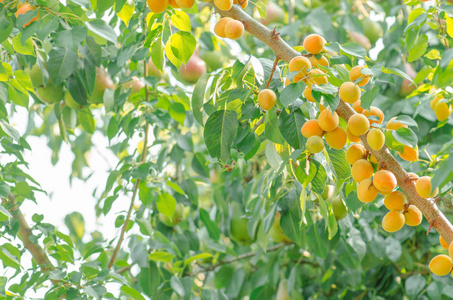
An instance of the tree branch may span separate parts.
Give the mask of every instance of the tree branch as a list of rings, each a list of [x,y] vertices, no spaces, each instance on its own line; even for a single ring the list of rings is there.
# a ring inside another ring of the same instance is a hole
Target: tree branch
[[[415,189],[415,184],[410,177],[390,153],[388,148],[384,147],[378,151],[373,150],[366,141],[366,134],[359,137],[366,149],[375,156],[379,163],[385,165],[387,170],[391,171],[395,176],[401,189],[406,195],[409,202],[419,208],[427,220],[439,233],[447,243],[453,242],[453,226],[443,213],[438,209],[437,205],[429,200],[418,195]],[[243,22],[246,30],[271,48],[276,56],[288,62],[293,58],[302,55],[293,49],[277,35],[273,34],[272,30],[269,29],[251,17],[235,4],[229,11],[222,11],[218,9],[211,3],[217,12],[223,17],[230,17]],[[355,113],[349,105],[341,100],[335,111],[346,121]]]

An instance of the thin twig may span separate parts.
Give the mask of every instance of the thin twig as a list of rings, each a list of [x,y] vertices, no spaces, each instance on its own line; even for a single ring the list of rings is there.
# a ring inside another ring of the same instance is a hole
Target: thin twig
[[[275,59],[272,70],[270,76],[269,80],[266,86],[266,89],[268,89],[272,81],[274,73],[277,67],[278,63],[280,59],[277,55],[277,57]]]

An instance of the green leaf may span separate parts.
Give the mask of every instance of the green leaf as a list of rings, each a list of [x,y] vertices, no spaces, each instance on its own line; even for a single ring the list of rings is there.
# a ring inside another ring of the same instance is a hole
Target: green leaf
[[[10,187],[7,183],[4,182],[0,182],[0,197],[3,197],[8,198],[8,196],[9,196],[11,192],[11,188]]]
[[[184,123],[186,116],[186,112],[183,104],[175,102],[172,102],[169,108],[169,112],[171,117],[175,120],[182,125],[184,125]]]
[[[266,145],[265,152],[266,157],[268,162],[270,166],[276,170],[278,170],[280,167],[283,161],[276,151],[276,147],[275,146],[272,142],[268,141]]]
[[[365,49],[360,45],[352,42],[348,42],[340,46],[340,49],[347,54],[351,55],[351,56],[364,59],[366,57],[367,53]]]
[[[132,16],[134,14],[135,8],[135,3],[133,2],[126,1],[121,9],[116,15],[124,22],[126,26],[128,26]]]
[[[190,32],[191,30],[191,24],[189,16],[184,12],[180,10],[175,10],[171,17],[171,21],[173,26],[174,26],[180,30]]]
[[[217,223],[211,220],[207,211],[203,209],[200,209],[199,214],[200,212],[200,219],[206,227],[207,231],[208,231],[209,237],[215,241],[218,241],[220,237],[220,231],[217,225]]]
[[[174,257],[175,259],[175,255],[172,254],[167,252],[157,251],[158,252],[154,252],[150,253],[148,257],[150,260],[164,262],[170,262]]]
[[[285,140],[280,131],[278,124],[279,124],[279,120],[277,114],[277,112],[275,108],[273,108],[266,113],[265,118],[265,131],[264,133],[266,138],[271,141],[275,143],[277,143],[283,145],[285,144]]]
[[[20,135],[18,131],[4,120],[0,120],[0,126],[6,134],[18,142],[20,142]]]
[[[351,176],[351,167],[347,160],[346,159],[345,150],[341,150],[329,149],[327,151],[329,155],[330,161],[332,164],[333,170],[338,180],[341,179],[345,179]]]
[[[426,279],[421,275],[413,275],[406,279],[405,286],[406,294],[409,296],[417,296],[424,288],[426,284]]]
[[[78,111],[77,112],[77,118],[79,123],[80,123],[84,130],[85,130],[89,133],[94,133],[95,127],[95,121],[92,114],[91,110],[89,108],[85,108]]]
[[[294,242],[299,245],[301,244],[301,233],[299,225],[301,221],[291,210],[287,210],[287,211],[281,213],[281,217],[280,224],[284,234]]]
[[[279,128],[282,135],[288,144],[295,149],[299,149],[302,148],[306,141],[306,140],[301,133],[301,129],[305,121],[305,117],[300,109],[298,109],[293,112],[288,112],[283,109],[279,117]]]
[[[238,123],[235,112],[224,110],[214,112],[208,119],[204,131],[204,139],[208,150],[210,155],[219,159],[224,162],[228,161],[230,157],[230,149],[235,138],[237,133]]]
[[[156,200],[156,205],[159,212],[167,216],[171,219],[172,219],[175,212],[176,206],[176,202],[175,198],[171,195],[167,193],[160,193]]]
[[[396,141],[397,141],[405,145],[407,145],[413,148],[415,148],[417,145],[418,140],[417,136],[411,129],[407,128],[399,128],[399,129],[395,131],[396,130],[391,131],[392,135]]]
[[[280,101],[284,107],[288,107],[288,105],[292,104],[295,100],[301,96],[304,90],[305,85],[302,81],[298,81],[300,82],[290,84],[284,88],[282,92],[280,93],[279,98]]]
[[[414,45],[413,46],[409,51],[408,62],[412,62],[416,60],[425,54],[426,50],[428,47],[428,39],[427,35],[423,34],[418,37]]]
[[[75,71],[77,64],[77,54],[72,50],[68,48],[64,47],[55,47],[50,51],[49,56],[49,61],[47,65],[47,69],[54,85],[57,86],[65,80]]]
[[[205,93],[208,81],[210,77],[210,74],[204,74],[197,82],[193,92],[191,101],[192,107],[192,112],[195,119],[199,124],[203,126],[203,108]]]
[[[307,242],[311,250],[311,252],[324,259],[327,257],[327,245],[329,244],[328,240],[328,236],[326,234],[324,230],[324,226],[323,221],[315,224],[309,227],[306,233]]]
[[[165,47],[167,57],[178,69],[182,64],[186,64],[193,54],[196,44],[196,39],[190,32],[180,31],[173,34],[168,40]]]
[[[182,195],[185,195],[185,192],[180,188],[178,184],[175,183],[168,180],[167,181],[167,185],[172,189],[178,193]]]
[[[0,222],[3,222],[8,220],[12,218],[13,217],[9,211],[5,209],[1,204],[0,207]]]
[[[89,22],[85,22],[86,27],[92,32],[97,35],[113,43],[117,46],[118,46],[117,41],[117,36],[115,32],[112,27],[111,27],[104,21],[100,19],[96,19],[96,20]]]
[[[21,34],[19,33],[18,35],[12,38],[12,45],[15,51],[21,54],[34,56],[35,54],[34,48],[33,45],[32,38],[27,39],[25,42],[25,44],[22,44],[20,40],[21,38]]]
[[[121,288],[121,291],[132,297],[132,299],[137,300],[146,300],[141,294],[141,293],[137,291],[137,290],[131,287],[123,285]],[[156,275],[155,273],[154,275]]]
[[[380,88],[376,86],[375,86],[370,90],[366,91],[365,94],[362,95],[361,100],[361,104],[360,106],[364,109],[369,109],[373,101],[379,94]]]
[[[381,69],[383,73],[390,74],[398,75],[398,76],[403,78],[409,81],[414,84],[416,84],[415,83],[411,77],[407,74],[399,69],[395,68],[388,68],[382,67],[382,69]],[[373,87],[376,88],[378,87]]]

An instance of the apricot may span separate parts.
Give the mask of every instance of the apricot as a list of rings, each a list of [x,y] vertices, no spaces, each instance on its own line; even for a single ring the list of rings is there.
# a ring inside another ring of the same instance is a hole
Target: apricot
[[[309,61],[310,61],[313,68],[317,68],[319,65],[322,66],[328,67],[329,65],[329,63],[326,57],[322,55],[321,56],[319,60],[318,60],[314,55],[309,57]]]
[[[451,113],[451,109],[450,107],[446,102],[440,101],[435,105],[434,110],[435,114],[438,121],[442,121],[447,120]]]
[[[366,150],[364,146],[360,144],[352,144],[347,150],[345,156],[346,156],[346,160],[352,165],[357,161],[360,159],[364,159],[363,158],[366,153]]]
[[[365,115],[358,113],[351,116],[348,121],[348,128],[353,135],[359,136],[365,134],[368,130],[370,126],[370,122],[369,121],[366,117]]]
[[[275,106],[277,99],[275,92],[269,89],[263,89],[258,95],[258,102],[260,106],[263,110],[269,110]]]
[[[368,203],[374,201],[377,196],[378,192],[376,188],[372,185],[372,180],[370,179],[363,179],[359,184],[357,188],[357,194],[358,198],[361,202]]]
[[[352,68],[349,74],[349,80],[352,82],[354,82],[359,79],[362,78],[361,80],[356,83],[358,86],[362,86],[366,85],[369,81],[370,79],[370,75],[366,75],[361,72],[363,68],[363,66],[356,66]]]
[[[327,109],[326,108],[326,107],[321,104],[318,104],[318,108],[320,112],[321,112]]]
[[[404,193],[400,191],[392,191],[392,192],[386,195],[384,199],[384,204],[386,208],[392,211],[392,210],[396,210],[400,211],[404,210],[405,202],[406,204],[407,199]]]
[[[418,150],[416,149],[414,149],[406,145],[404,145],[403,152],[398,152],[398,154],[403,160],[410,161],[416,161],[418,158]]]
[[[362,113],[363,112],[363,108],[361,106],[361,101],[359,100],[355,102],[354,102],[352,106],[354,110],[358,113]]]
[[[435,98],[430,101],[430,107],[434,110],[435,107],[438,102],[442,99],[444,99],[444,97],[440,94],[438,94]]]
[[[325,131],[332,131],[338,127],[339,123],[339,117],[337,113],[335,112],[332,113],[331,111],[326,109],[327,110],[322,111],[318,117],[318,122],[320,127]]]
[[[360,99],[361,94],[361,90],[360,89],[357,85],[352,82],[345,82],[340,86],[339,90],[339,94],[340,98],[341,99],[346,102],[352,104],[356,102]]]
[[[303,46],[306,51],[312,54],[318,54],[322,52],[323,51],[323,47],[326,42],[326,40],[321,36],[317,34],[311,34],[306,37],[305,38],[303,42]]]
[[[306,121],[301,129],[301,132],[304,137],[308,138],[315,135],[321,137],[323,137],[322,136],[324,132],[318,123],[318,120],[314,119]]]
[[[16,17],[16,19],[19,15],[24,14],[31,10],[35,10],[35,7],[31,6],[29,3],[25,3],[25,4],[18,8],[15,14]],[[39,17],[39,12],[38,15],[30,20],[29,22],[23,25],[23,27],[25,27],[29,25],[33,22],[37,21]]]
[[[337,150],[338,150],[342,149],[345,145],[346,143],[347,137],[346,133],[344,129],[340,127],[338,127],[332,131],[326,132],[324,138],[325,136],[326,143],[333,148]]]
[[[169,0],[169,6],[176,9],[181,8],[178,4],[176,0]]]
[[[226,25],[231,21],[233,21],[233,19],[229,17],[223,17],[225,18],[221,18],[216,24],[214,28],[214,31],[216,35],[222,38],[226,38],[225,29]]]
[[[326,84],[328,83],[328,79],[326,73],[323,71],[319,69],[311,69],[308,73],[308,78],[306,81],[307,85],[311,86],[313,84],[317,85]]]
[[[373,150],[378,151],[382,148],[385,143],[385,136],[383,132],[379,129],[378,128],[374,128],[370,130],[367,135],[367,141],[370,146]]]
[[[148,6],[153,13],[158,14],[164,12],[169,4],[169,0],[148,0]]]
[[[405,219],[402,212],[400,211],[389,211],[384,217],[382,221],[382,226],[385,231],[390,232],[395,232],[401,229],[404,225]]]
[[[388,130],[396,130],[400,128],[407,128],[408,126],[399,121],[395,121],[397,117],[394,117],[389,120],[387,125],[386,128]]]
[[[296,80],[296,76],[298,78],[297,82],[298,81],[307,75],[309,69],[312,67],[310,61],[305,57],[301,56],[297,56],[292,59],[289,64],[289,72],[299,72],[294,78],[293,82],[294,81]]]
[[[407,174],[412,177],[411,178],[415,181],[416,181],[420,178],[419,177],[416,173],[410,172]]]
[[[427,176],[421,176],[416,182],[415,187],[417,192],[421,197],[428,198],[434,197],[438,192],[438,188],[437,187],[435,191],[432,191],[431,177]]]
[[[364,159],[359,159],[352,165],[351,172],[354,181],[359,183],[366,179],[372,178],[373,174],[373,167],[371,163]]]
[[[365,109],[361,113],[367,117],[374,116],[376,116],[380,119],[378,120],[369,120],[370,124],[377,123],[382,123],[384,119],[384,113],[378,108],[374,106],[371,106],[369,110]]]
[[[385,170],[380,170],[374,175],[373,180],[373,182],[376,188],[380,191],[385,192],[383,193],[388,193],[395,189],[397,185],[397,181],[395,176],[392,172]]]
[[[448,248],[450,258],[452,258],[453,260],[453,242],[451,242]]]
[[[240,5],[242,9],[245,9],[248,5],[248,0],[234,0],[233,3],[236,4]]]
[[[357,136],[351,133],[348,127],[346,129],[347,136],[350,141],[355,143],[360,142],[360,138]]]
[[[288,79],[290,78],[286,78],[285,81],[285,87],[291,84],[292,83],[291,80]]]
[[[324,142],[322,138],[318,136],[315,135],[308,138],[306,144],[306,149],[311,153],[317,153],[321,152],[324,148]]]
[[[431,272],[438,276],[444,276],[450,273],[453,267],[453,263],[452,259],[448,256],[443,254],[435,256],[429,263],[429,268]]]
[[[227,11],[231,9],[233,5],[233,0],[214,0],[214,3],[217,8],[224,11]]]
[[[188,9],[192,7],[193,7],[195,0],[175,0],[179,7]]]
[[[404,213],[405,220],[405,224],[409,226],[418,226],[422,221],[423,216],[421,212],[417,207],[413,205],[409,205],[409,206],[405,212]]]
[[[446,241],[441,237],[443,236],[439,236],[439,241],[441,245],[444,249],[449,250],[449,246]]]
[[[309,101],[312,102],[316,102],[316,101],[313,97],[311,93],[312,91],[311,87],[307,86],[306,86],[303,92],[303,96]]]
[[[378,162],[376,158],[372,153],[369,158],[369,160],[371,163],[378,164]]]
[[[228,22],[225,27],[225,34],[227,38],[234,40],[241,38],[243,36],[245,29],[243,23],[237,20],[233,20],[229,22]]]

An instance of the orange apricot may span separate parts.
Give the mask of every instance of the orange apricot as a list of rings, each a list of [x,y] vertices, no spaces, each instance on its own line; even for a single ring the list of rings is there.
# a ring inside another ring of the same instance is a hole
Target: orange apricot
[[[164,12],[169,4],[169,0],[147,0],[148,6],[153,13],[158,14]]]
[[[311,69],[308,73],[308,78],[306,81],[307,85],[311,86],[313,84],[317,85],[326,84],[328,83],[328,79],[326,73],[323,71],[319,69]]]
[[[355,84],[352,82],[345,82],[340,86],[339,90],[339,94],[340,98],[341,99],[346,102],[352,104],[359,100],[361,95],[361,91],[359,87]]]
[[[224,11],[227,11],[231,9],[233,5],[233,0],[214,0],[214,3],[217,8]],[[161,0],[157,0],[159,1]]]
[[[451,242],[448,248],[450,258],[452,258],[453,260],[453,242]]]
[[[176,0],[169,0],[169,6],[176,9],[181,8],[178,4]]]
[[[449,250],[449,246],[447,242],[442,238],[443,237],[439,235],[439,241],[441,245],[444,249]]]
[[[329,63],[326,57],[322,55],[321,56],[319,60],[318,60],[314,55],[309,57],[309,61],[310,61],[313,68],[317,68],[319,65],[322,66],[328,67],[329,65]]]
[[[277,99],[275,92],[269,89],[263,89],[258,95],[258,102],[260,106],[263,110],[269,110],[275,106]]]
[[[373,182],[376,188],[381,191],[385,193],[388,193],[395,189],[397,185],[397,181],[395,176],[392,172],[385,170],[380,170],[374,175],[373,180]]]
[[[360,138],[357,136],[351,133],[348,127],[346,129],[347,136],[349,140],[350,141],[355,143],[360,142]]]
[[[306,57],[300,56],[298,56],[293,58],[290,62],[288,66],[289,68],[289,72],[300,72],[294,77],[294,81],[295,81],[297,76],[298,80],[302,79],[303,77],[307,75],[308,71],[312,67],[310,62]]]
[[[233,20],[229,22],[228,22],[225,27],[225,34],[227,38],[234,40],[241,38],[243,36],[245,29],[243,23],[237,20]]]
[[[418,158],[418,150],[416,149],[414,149],[406,145],[405,144],[402,152],[398,152],[398,155],[403,159],[407,161],[416,161]]]
[[[378,151],[382,148],[385,143],[385,136],[383,132],[379,129],[378,128],[374,128],[370,130],[367,135],[367,141],[370,146],[373,150]]]
[[[321,36],[317,34],[311,34],[304,38],[303,45],[306,51],[312,54],[318,54],[322,52],[323,51],[323,47],[326,42],[326,40]]]
[[[316,102],[316,101],[312,95],[312,91],[311,87],[307,86],[306,86],[303,92],[303,96],[309,101],[312,102]]]
[[[371,179],[363,179],[359,184],[357,188],[357,194],[358,198],[361,202],[368,203],[374,201],[377,196],[378,192],[378,190],[373,186],[372,181]]]
[[[373,167],[371,163],[364,159],[359,159],[352,165],[351,172],[354,181],[359,183],[364,180],[367,179],[371,178],[373,175]]]
[[[31,10],[35,10],[35,7],[32,6],[28,3],[26,3],[19,8],[18,8],[15,14],[16,18],[20,15],[23,14],[24,14]],[[33,18],[27,23],[22,26],[25,27],[29,25],[33,22],[37,21],[39,17],[39,13],[37,16]]]
[[[301,132],[304,137],[308,138],[315,135],[321,137],[323,137],[322,136],[324,132],[318,123],[318,120],[314,119],[306,121],[301,129]]]
[[[409,205],[409,206],[407,209],[407,211],[404,211],[405,223],[406,225],[411,226],[418,226],[422,221],[423,216],[421,212],[417,207],[413,205]]]
[[[193,7],[195,0],[175,0],[179,7],[188,9],[192,7]]]
[[[332,113],[331,111],[326,109],[327,110],[322,111],[318,117],[319,126],[325,131],[332,131],[338,127],[339,123],[339,117],[337,113],[335,112]]]
[[[400,128],[407,128],[408,126],[399,121],[395,121],[397,117],[394,117],[389,120],[387,125],[386,128],[388,130],[396,130]]]
[[[451,257],[442,254],[436,256],[431,260],[429,264],[429,268],[431,272],[438,276],[444,276],[450,273],[453,267],[453,262],[451,258]]]
[[[400,211],[404,210],[405,202],[406,204],[407,199],[404,193],[400,191],[392,191],[392,192],[386,195],[384,199],[384,204],[387,209],[392,210],[396,210]]]
[[[365,134],[368,130],[370,126],[370,122],[369,121],[366,117],[365,115],[358,113],[351,116],[348,121],[348,127],[351,133],[357,136],[359,136]]]
[[[318,104],[318,108],[320,112],[321,112],[327,109],[326,108],[326,107],[321,104]]]
[[[248,5],[248,0],[234,0],[233,3],[236,4],[240,5],[242,9],[245,9]]]
[[[346,143],[347,137],[346,133],[344,129],[340,127],[338,127],[332,131],[330,131],[326,132],[324,136],[327,144],[333,148],[337,150],[339,150],[343,148],[344,147]]]
[[[363,78],[355,84],[362,86],[366,85],[369,81],[370,79],[370,75],[366,75],[361,72],[363,68],[362,66],[356,66],[352,68],[349,74],[349,80],[353,82],[361,78]]]
[[[380,119],[378,120],[369,120],[370,124],[377,123],[382,123],[384,119],[384,113],[378,108],[374,106],[371,106],[369,110],[365,109],[361,112],[367,117],[374,116],[376,116]]]
[[[359,100],[355,102],[354,102],[352,106],[354,110],[358,113],[362,113],[363,112],[363,108],[361,106],[361,101]]]
[[[346,160],[352,165],[357,161],[360,159],[364,159],[363,158],[366,153],[366,150],[364,146],[360,144],[352,144],[347,150],[345,156],[346,156]]]
[[[437,187],[435,191],[432,191],[431,177],[427,176],[421,176],[416,182],[415,187],[417,192],[421,197],[428,198],[434,197],[438,192],[438,188]]]
[[[233,21],[233,19],[229,17],[223,17],[225,18],[221,18],[216,24],[214,28],[214,33],[218,36],[222,38],[226,38],[225,29],[226,25],[231,21]]]
[[[382,221],[382,226],[385,231],[390,232],[395,232],[401,229],[404,225],[405,220],[402,212],[400,211],[389,211],[384,217]]]
[[[316,135],[313,135],[307,139],[306,145],[306,149],[311,153],[317,153],[321,152],[324,148],[324,140],[320,137]]]

